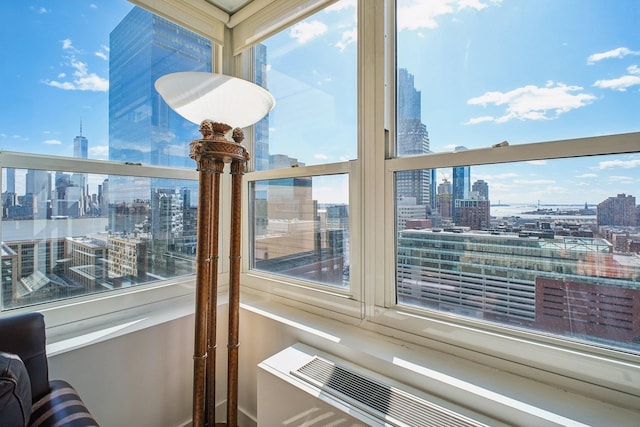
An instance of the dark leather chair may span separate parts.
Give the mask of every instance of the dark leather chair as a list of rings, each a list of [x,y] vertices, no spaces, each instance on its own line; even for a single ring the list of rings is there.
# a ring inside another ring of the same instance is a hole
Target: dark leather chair
[[[19,405],[29,418],[28,427],[64,426],[73,427],[85,427],[98,425],[72,386],[64,380],[49,380],[44,317],[39,313],[26,313],[8,317],[0,318],[0,352],[19,356],[23,363],[30,383],[31,397],[30,412],[28,401],[23,405]],[[3,408],[0,404],[0,427],[5,427],[2,420],[9,420],[8,416],[3,417]],[[18,380],[12,379],[8,383],[19,383],[21,377],[17,376]],[[15,425],[7,425],[6,427],[15,427]]]

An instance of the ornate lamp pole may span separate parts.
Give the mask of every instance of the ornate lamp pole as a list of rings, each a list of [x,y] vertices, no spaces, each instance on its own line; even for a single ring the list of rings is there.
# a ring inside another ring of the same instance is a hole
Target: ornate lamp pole
[[[215,376],[218,255],[220,175],[223,171],[225,163],[230,163],[232,179],[231,198],[230,269],[229,298],[228,368],[227,379],[227,426],[237,426],[239,306],[239,293],[241,218],[241,192],[242,178],[249,155],[242,143],[244,136],[242,130],[236,127],[233,132],[234,142],[227,141],[224,135],[232,128],[227,124],[204,120],[200,127],[202,139],[192,141],[190,155],[197,163],[200,189],[199,194],[196,263],[196,313],[194,353],[194,378],[193,427],[204,425],[205,414],[209,426],[215,425]]]
[[[242,178],[249,155],[242,143],[244,135],[239,126],[234,129],[232,135],[233,141],[226,140],[225,135],[233,128],[226,123],[235,123],[244,127],[254,124],[265,116],[275,105],[275,100],[265,89],[247,81],[227,76],[195,72],[168,74],[157,80],[155,86],[169,106],[185,118],[195,123],[200,122],[201,139],[192,141],[190,147],[190,157],[196,161],[199,174],[196,263],[196,290],[193,393],[193,427],[237,426],[240,273],[241,207]],[[231,199],[228,343],[227,396],[227,423],[215,423],[215,384],[219,233],[220,201],[220,177],[226,163],[230,163],[230,172],[232,176]],[[205,117],[217,117],[219,121],[210,120]]]

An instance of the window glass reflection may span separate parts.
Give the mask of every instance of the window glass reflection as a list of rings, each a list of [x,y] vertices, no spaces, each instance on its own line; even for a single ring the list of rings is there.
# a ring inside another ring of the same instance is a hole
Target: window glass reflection
[[[253,182],[252,186],[253,238],[252,265],[253,269],[337,287],[349,287],[349,228],[348,175],[330,176],[287,178]]]
[[[342,0],[264,41],[254,48],[254,81],[269,90],[276,100],[277,107],[255,127],[255,147],[253,155],[256,170],[262,170],[341,162],[356,158],[357,105],[356,100],[356,1]]]
[[[196,240],[197,183],[190,181],[73,173],[58,171],[3,168],[3,182],[7,183],[2,195],[2,308],[6,309],[132,286],[194,273],[194,259]],[[110,184],[114,179],[123,184],[129,181],[127,197],[123,198],[110,192]]]

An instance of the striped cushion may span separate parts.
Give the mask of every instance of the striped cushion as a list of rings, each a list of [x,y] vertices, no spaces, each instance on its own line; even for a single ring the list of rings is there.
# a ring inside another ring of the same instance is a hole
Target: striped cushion
[[[81,427],[98,426],[98,424],[89,412],[77,393],[67,382],[60,380],[50,381],[51,391],[41,399],[33,404],[30,423],[30,427]]]

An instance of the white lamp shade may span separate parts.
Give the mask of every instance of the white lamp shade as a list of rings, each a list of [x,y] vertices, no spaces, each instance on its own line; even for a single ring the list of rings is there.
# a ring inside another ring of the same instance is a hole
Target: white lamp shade
[[[167,104],[177,113],[186,119],[196,124],[200,124],[205,119],[223,123],[233,127],[243,128],[252,125],[260,120],[270,112],[275,105],[275,99],[267,90],[253,83],[242,79],[224,75],[204,72],[179,72],[165,75],[157,79],[155,83],[155,88]]]

